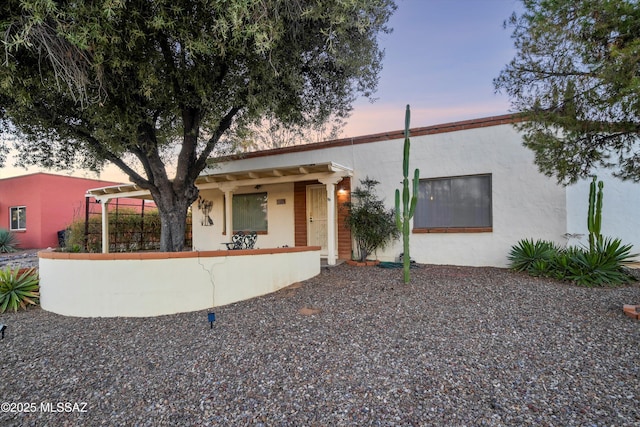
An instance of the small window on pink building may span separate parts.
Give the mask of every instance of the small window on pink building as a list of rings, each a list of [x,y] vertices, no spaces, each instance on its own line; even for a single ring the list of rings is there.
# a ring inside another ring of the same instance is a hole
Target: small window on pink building
[[[19,206],[17,207],[10,207],[10,230],[26,230],[26,206]]]

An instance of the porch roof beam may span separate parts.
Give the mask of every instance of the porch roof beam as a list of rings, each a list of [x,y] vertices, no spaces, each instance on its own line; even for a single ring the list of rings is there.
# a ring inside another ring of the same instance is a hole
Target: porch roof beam
[[[88,197],[92,197],[101,202],[109,201],[113,199],[122,198],[134,198],[147,199],[151,200],[152,198],[148,190],[141,190],[131,191],[121,190],[124,192],[107,192],[101,191],[102,189],[95,190],[91,190],[87,191],[86,196]]]
[[[342,177],[340,178],[353,175],[349,173],[329,173],[325,172],[323,173],[315,173],[304,175],[273,177],[269,177],[253,179],[237,180],[233,182],[235,187],[248,186],[263,185],[285,183],[303,181],[312,181],[317,180],[331,176]],[[223,182],[206,182],[197,185],[200,190],[220,188],[227,184]]]
[[[333,162],[311,164],[278,166],[262,169],[233,170],[212,174],[202,175],[196,179],[196,186],[200,189],[220,188],[231,183],[235,187],[250,185],[260,185],[315,180],[332,176],[345,177],[354,175],[352,169]],[[88,190],[86,195],[102,202],[118,198],[132,198],[151,199],[150,192],[134,184],[121,184],[117,185]]]

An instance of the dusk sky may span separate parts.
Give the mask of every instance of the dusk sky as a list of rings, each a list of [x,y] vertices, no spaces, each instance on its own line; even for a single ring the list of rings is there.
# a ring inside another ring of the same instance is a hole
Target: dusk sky
[[[391,34],[382,36],[381,41],[386,53],[375,102],[371,104],[365,98],[356,102],[353,113],[342,136],[348,137],[400,129],[404,127],[404,111],[407,104],[411,105],[412,114],[411,127],[417,127],[510,113],[509,101],[504,94],[495,94],[492,81],[513,57],[515,52],[511,38],[512,28],[503,29],[503,23],[513,12],[523,10],[518,0],[397,0],[398,8],[389,24],[394,30]]]
[[[402,129],[404,125],[404,112],[407,104],[411,105],[411,128],[503,114],[510,112],[509,102],[505,94],[495,94],[492,81],[513,57],[515,52],[511,38],[511,29],[503,29],[503,22],[515,11],[522,10],[519,0],[397,0],[398,8],[388,24],[394,31],[390,34],[381,35],[381,45],[386,51],[375,103],[363,98],[356,101],[353,113],[340,137],[351,137]],[[10,158],[4,168],[0,168],[0,178],[46,170],[34,168],[28,170],[12,168]],[[99,177],[106,180],[129,181],[115,167],[108,167]],[[72,175],[98,178],[94,173],[77,171]]]

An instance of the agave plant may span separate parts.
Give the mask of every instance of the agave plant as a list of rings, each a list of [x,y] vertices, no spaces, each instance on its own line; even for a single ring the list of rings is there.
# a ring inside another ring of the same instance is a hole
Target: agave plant
[[[508,256],[511,268],[517,271],[525,271],[535,275],[547,275],[554,259],[559,251],[558,246],[552,242],[543,240],[523,239],[517,245],[513,246]]]
[[[0,271],[0,313],[4,312],[8,309],[12,309],[17,312],[18,307],[26,308],[28,304],[37,305],[39,301],[39,279],[35,268],[25,269],[27,270],[7,267]]]
[[[6,253],[15,252],[18,246],[18,242],[17,238],[15,234],[5,229],[0,229],[0,253]]]
[[[624,266],[632,261],[638,255],[631,253],[632,245],[623,245],[620,239],[607,238],[595,241],[593,249],[577,251],[572,255],[568,270],[567,279],[574,281],[577,285],[590,287],[597,286],[616,286],[625,284],[636,280],[624,270]]]

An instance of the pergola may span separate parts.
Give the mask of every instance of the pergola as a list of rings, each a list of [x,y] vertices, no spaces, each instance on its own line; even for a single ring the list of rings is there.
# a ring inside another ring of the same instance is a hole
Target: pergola
[[[211,189],[218,189],[224,193],[226,229],[233,230],[233,194],[239,187],[316,180],[326,186],[327,194],[327,262],[334,265],[337,257],[337,243],[335,238],[336,224],[335,212],[336,202],[334,197],[336,185],[344,178],[354,175],[352,169],[333,162],[324,162],[309,164],[287,165],[267,168],[221,171],[217,173],[206,173],[196,179],[196,185],[200,190]],[[109,246],[108,204],[112,199],[123,198],[132,198],[151,199],[150,192],[133,183],[87,190],[87,196],[93,197],[102,204],[102,252],[107,254]]]

